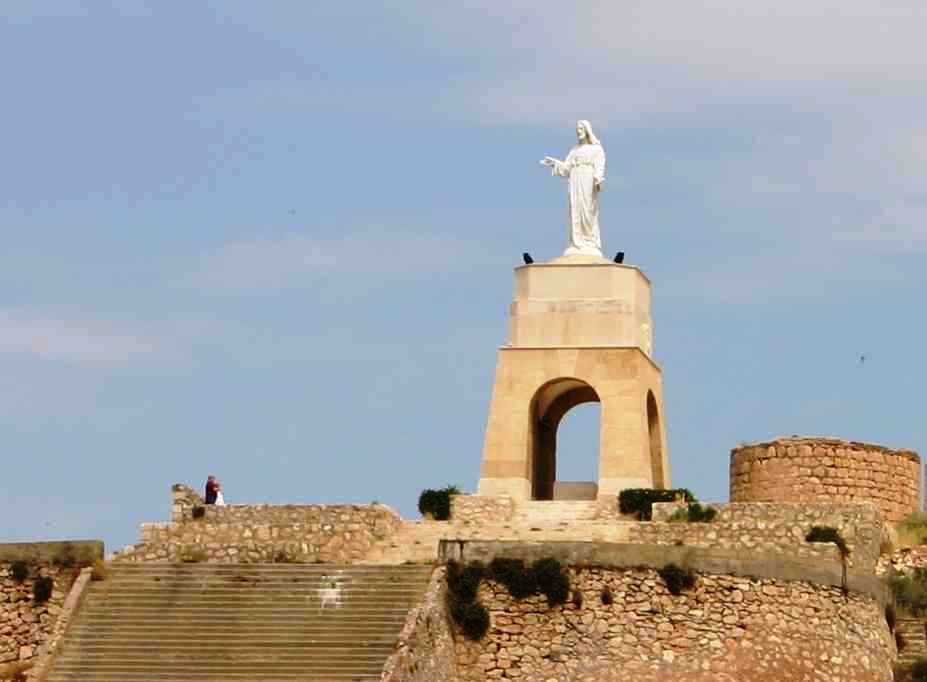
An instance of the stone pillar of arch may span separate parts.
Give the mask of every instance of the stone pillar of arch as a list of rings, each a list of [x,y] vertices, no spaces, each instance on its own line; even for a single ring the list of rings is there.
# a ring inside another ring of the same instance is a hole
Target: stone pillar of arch
[[[652,359],[652,322],[650,314],[650,282],[638,268],[590,256],[566,256],[544,263],[523,266],[515,269],[515,295],[510,311],[510,343],[499,350],[495,382],[487,425],[478,495],[509,496],[518,500],[553,499],[556,479],[556,433],[562,417],[574,406],[588,402],[601,403],[599,469],[596,496],[612,496],[629,487],[670,487],[670,471],[664,424],[661,371]]]

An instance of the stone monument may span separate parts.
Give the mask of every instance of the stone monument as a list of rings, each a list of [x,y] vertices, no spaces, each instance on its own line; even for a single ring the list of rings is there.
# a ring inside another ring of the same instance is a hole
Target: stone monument
[[[635,266],[615,263],[602,257],[598,220],[598,194],[604,181],[605,155],[588,122],[577,123],[578,143],[563,162],[547,157],[541,163],[551,167],[554,174],[569,178],[570,214],[569,245],[563,257],[515,268],[514,299],[510,307],[509,342],[499,350],[495,381],[486,430],[478,495],[507,496],[517,500],[590,499],[617,495],[622,489],[634,487],[669,488],[670,476],[664,425],[661,370],[651,357],[652,333],[650,280]],[[572,407],[589,402],[601,403],[600,443],[598,481],[579,484],[556,481],[556,435],[561,420]]]

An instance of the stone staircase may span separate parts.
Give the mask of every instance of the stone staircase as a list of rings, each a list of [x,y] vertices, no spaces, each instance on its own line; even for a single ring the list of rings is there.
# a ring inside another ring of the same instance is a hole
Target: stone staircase
[[[420,600],[431,574],[431,566],[347,566],[316,564],[126,564],[110,564],[107,580],[89,583],[85,598],[48,678],[49,682],[174,682],[250,680],[255,682],[314,681],[379,681],[384,663],[392,651],[410,608]]]
[[[927,624],[923,619],[913,618],[898,618],[896,622],[896,632],[900,633],[905,643],[904,648],[898,653],[898,663],[905,665],[909,665],[922,658],[927,657]]]
[[[595,501],[519,501],[511,521],[488,524],[448,521],[405,521],[394,535],[374,546],[364,563],[385,564],[398,564],[406,562],[432,562],[436,560],[438,544],[441,539],[465,540],[534,541],[580,541],[625,542],[629,540],[628,522],[595,519],[596,505]]]

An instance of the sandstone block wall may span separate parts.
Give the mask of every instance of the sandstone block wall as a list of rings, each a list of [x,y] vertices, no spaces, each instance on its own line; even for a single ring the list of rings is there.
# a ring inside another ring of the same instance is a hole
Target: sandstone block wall
[[[114,561],[202,561],[256,563],[281,562],[314,562],[348,563],[363,560],[375,543],[392,535],[402,523],[397,514],[387,507],[380,505],[238,505],[218,507],[207,505],[201,518],[195,519],[181,515],[182,520],[168,523],[147,523],[141,525],[141,542],[120,552],[114,557]]]
[[[86,566],[103,557],[103,543],[99,541],[62,541],[58,542],[0,543],[0,680],[5,679],[6,670],[15,664],[33,664],[54,632],[62,607],[75,580],[80,573],[80,566]],[[37,579],[46,576],[54,579],[52,596],[47,602],[35,604],[32,590]],[[25,562],[29,570],[28,577],[20,584],[12,578],[12,564],[17,561]]]
[[[504,522],[510,520],[514,513],[514,502],[512,498],[503,496],[498,497],[460,494],[451,497],[451,518],[453,522],[487,524]]]
[[[473,643],[460,636],[457,640],[458,672],[460,681],[483,682],[488,679],[507,679],[584,682],[651,682],[655,680],[697,682],[776,682],[808,679],[823,682],[889,682],[895,650],[880,604],[873,598],[852,593],[846,598],[840,589],[804,583],[707,574],[699,575],[694,589],[677,596],[670,595],[658,573],[651,569],[616,570],[603,568],[569,569],[572,584],[582,597],[563,606],[549,607],[542,596],[515,601],[504,587],[484,580],[478,594],[491,613],[490,631],[482,641]],[[603,603],[602,594],[607,587],[613,603]]]
[[[711,505],[719,511],[716,520],[710,523],[666,522],[638,522],[630,525],[629,541],[633,543],[667,545],[681,545],[736,550],[757,554],[789,557],[820,558],[831,562],[838,555],[834,544],[807,543],[804,538],[812,526],[830,526],[838,529],[851,550],[847,565],[859,569],[872,571],[879,557],[882,534],[882,517],[873,503],[828,503],[806,504],[772,503],[732,503]],[[669,511],[677,508],[676,503],[656,503],[654,507],[654,518],[666,518]]]
[[[0,679],[4,678],[2,672],[6,664],[21,662],[32,662],[52,632],[56,621],[74,578],[74,569],[45,564],[30,564],[30,576],[23,583],[17,583],[12,577],[11,570],[12,562],[0,562]],[[35,604],[32,591],[36,580],[39,576],[49,576],[55,581],[51,598],[45,603]]]
[[[878,505],[886,521],[893,523],[918,510],[921,492],[920,456],[909,450],[893,450],[876,445],[825,438],[783,438],[769,442],[738,446],[731,451],[730,468],[730,498],[732,502],[814,502],[818,501],[851,502],[871,501]]]

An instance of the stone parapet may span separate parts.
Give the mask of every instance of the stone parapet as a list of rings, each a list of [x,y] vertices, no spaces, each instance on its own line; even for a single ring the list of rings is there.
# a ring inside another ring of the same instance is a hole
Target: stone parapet
[[[894,450],[877,445],[826,438],[783,438],[768,442],[742,445],[732,450],[730,460],[730,498],[732,502],[873,502],[879,507],[886,521],[894,524],[919,508],[921,489],[920,457],[911,450]]]
[[[451,518],[454,522],[465,523],[474,523],[485,524],[506,522],[513,517],[515,506],[512,498],[505,496],[487,496],[459,494],[451,497]]]
[[[859,569],[872,571],[879,556],[883,523],[878,509],[873,503],[828,503],[806,504],[774,503],[733,503],[709,505],[719,510],[716,519],[710,523],[668,522],[638,522],[630,525],[629,539],[632,543],[707,547],[748,552],[754,554],[832,559],[838,554],[834,544],[808,543],[804,538],[812,526],[828,526],[838,529],[850,549],[848,565]],[[678,503],[655,503],[655,518],[665,518],[671,510],[678,508]]]
[[[72,622],[82,603],[86,587],[92,578],[93,569],[88,567],[81,570],[80,574],[73,583],[47,638],[40,647],[35,659],[35,664],[28,677],[29,682],[46,682],[50,672],[52,663],[60,651],[65,636]]]
[[[277,562],[309,562],[316,561],[352,563],[364,559],[374,544],[392,535],[403,524],[398,515],[388,507],[381,505],[245,505],[223,506],[205,505],[201,517],[196,520],[181,513],[182,522],[141,524],[141,543],[125,549],[114,556],[114,561],[202,561],[258,563]]]

